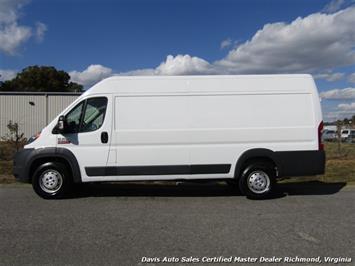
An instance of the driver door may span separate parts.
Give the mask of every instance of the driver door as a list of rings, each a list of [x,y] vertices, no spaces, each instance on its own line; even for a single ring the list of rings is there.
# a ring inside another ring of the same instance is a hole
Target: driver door
[[[65,133],[58,135],[57,142],[57,147],[60,147],[68,149],[74,154],[78,162],[81,171],[82,181],[91,181],[92,177],[98,180],[105,175],[100,172],[104,173],[107,163],[112,125],[111,127],[111,106],[110,99],[106,96],[96,96],[85,99],[80,102],[65,115]],[[91,174],[89,168],[96,173],[94,176]]]

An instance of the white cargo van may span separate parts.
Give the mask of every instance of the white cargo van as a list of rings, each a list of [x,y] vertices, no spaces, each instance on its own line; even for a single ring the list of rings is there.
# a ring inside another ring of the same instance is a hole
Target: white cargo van
[[[72,183],[104,181],[190,180],[194,179],[207,180],[214,179],[236,181],[244,194],[250,197],[259,198],[267,197],[273,192],[276,180],[281,177],[324,174],[325,156],[321,142],[322,120],[319,98],[313,78],[309,75],[247,75],[245,76],[183,76],[111,77],[100,82],[88,90],[62,112],[38,135],[16,155],[14,162],[14,174],[18,179],[32,183],[34,190],[43,198],[55,198],[63,196]]]

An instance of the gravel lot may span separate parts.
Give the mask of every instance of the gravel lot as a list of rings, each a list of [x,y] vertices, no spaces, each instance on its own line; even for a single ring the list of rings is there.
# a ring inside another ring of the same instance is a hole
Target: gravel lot
[[[200,260],[204,257],[273,257],[315,257],[319,256],[344,257],[352,257],[353,262],[345,265],[354,265],[355,229],[355,186],[344,187],[344,183],[328,184],[318,182],[287,184],[280,187],[285,194],[273,199],[261,201],[249,200],[239,195],[231,187],[214,184],[202,185],[194,184],[164,185],[110,184],[87,185],[81,188],[82,192],[71,198],[62,200],[44,200],[35,195],[30,185],[21,184],[0,185],[0,265],[100,265],[162,265],[162,263],[142,263],[142,257],[163,259],[165,256],[179,258],[179,262],[169,265],[187,265],[181,261],[183,257],[192,257]],[[226,263],[223,265],[243,265],[243,263]],[[221,263],[209,263],[203,265],[216,265]],[[201,261],[189,265],[201,265]]]

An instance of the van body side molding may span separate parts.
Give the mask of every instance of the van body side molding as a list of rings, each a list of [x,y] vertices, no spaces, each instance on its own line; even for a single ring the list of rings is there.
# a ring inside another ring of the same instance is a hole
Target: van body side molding
[[[146,175],[182,175],[205,174],[225,174],[230,172],[231,164],[203,164],[199,165],[169,165],[135,166],[101,167],[85,167],[86,174],[89,176],[123,176]]]

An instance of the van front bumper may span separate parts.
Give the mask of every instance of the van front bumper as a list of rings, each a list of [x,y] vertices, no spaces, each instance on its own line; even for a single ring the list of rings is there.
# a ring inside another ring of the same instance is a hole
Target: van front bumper
[[[28,163],[32,153],[35,150],[32,148],[30,149],[23,149],[17,152],[15,155],[13,162],[13,174],[18,181],[25,182],[30,182],[31,178],[28,172],[27,171],[27,167],[26,167]]]

